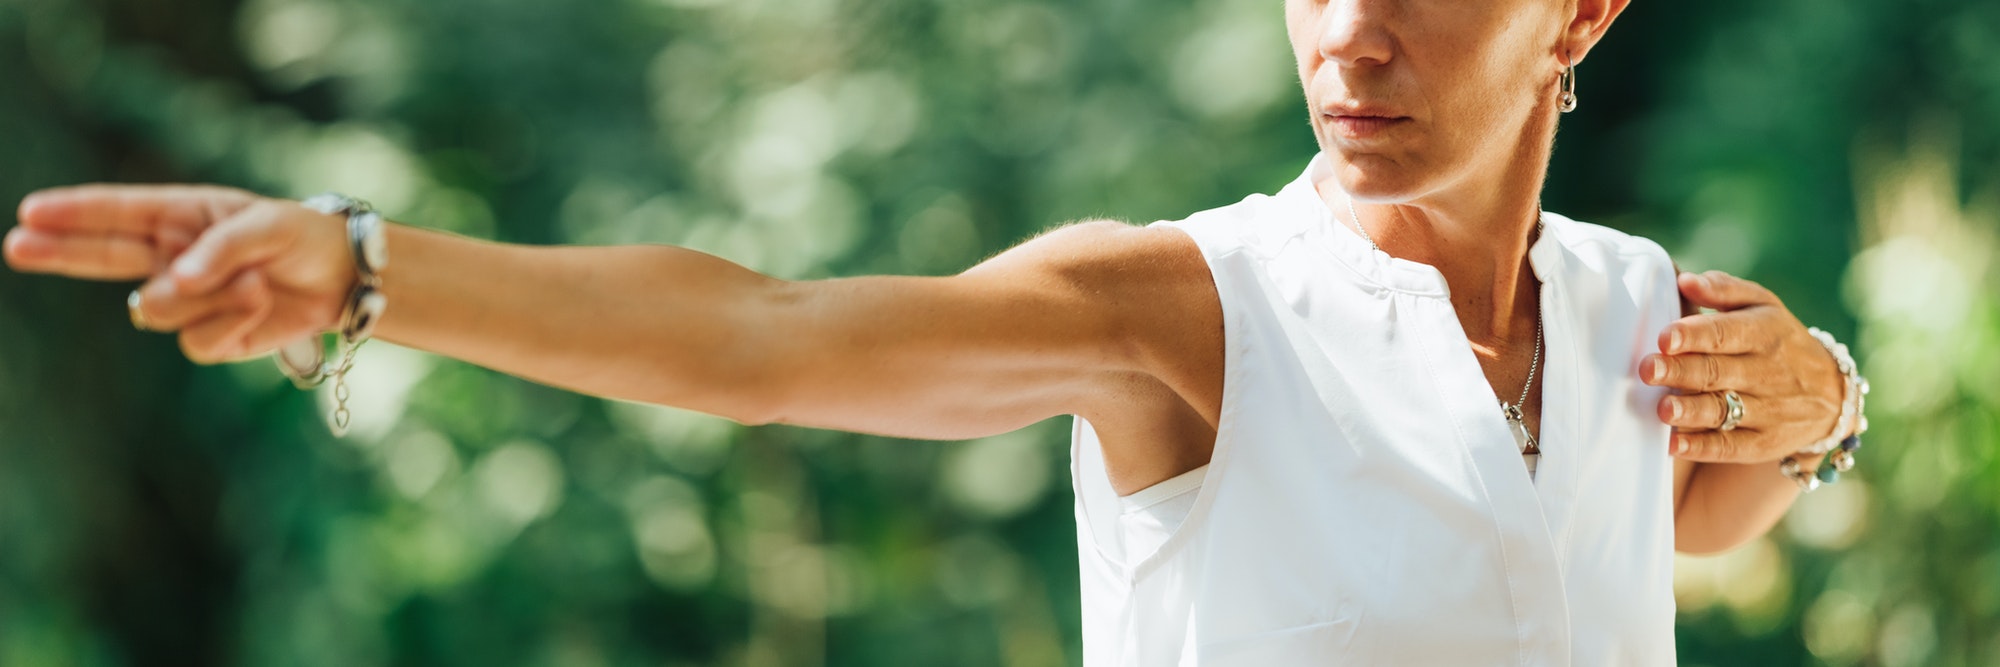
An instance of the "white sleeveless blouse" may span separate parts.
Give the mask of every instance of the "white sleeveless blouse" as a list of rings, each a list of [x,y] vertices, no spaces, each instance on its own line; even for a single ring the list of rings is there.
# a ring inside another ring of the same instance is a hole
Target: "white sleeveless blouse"
[[[1653,411],[1663,391],[1637,382],[1637,364],[1680,310],[1671,261],[1655,243],[1548,213],[1528,260],[1540,281],[1546,336],[1539,477],[1533,482],[1448,298],[1447,285],[1436,269],[1376,252],[1332,216],[1311,183],[1323,157],[1283,191],[1161,224],[1183,230],[1201,247],[1221,298],[1227,352],[1220,427],[1209,466],[1148,503],[1119,498],[1109,486],[1098,441],[1088,422],[1076,420],[1072,451],[1082,581],[1084,662],[1088,667],[1358,665],[1674,665],[1670,431]]]

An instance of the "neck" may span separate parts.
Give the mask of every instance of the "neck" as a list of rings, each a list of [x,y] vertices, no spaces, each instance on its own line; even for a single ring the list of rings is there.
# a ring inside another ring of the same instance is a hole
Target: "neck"
[[[1462,325],[1473,342],[1505,347],[1526,337],[1530,344],[1534,333],[1537,290],[1527,256],[1540,216],[1539,196],[1552,147],[1553,118],[1543,127],[1530,127],[1507,158],[1431,195],[1397,204],[1368,204],[1355,201],[1352,209],[1370,238],[1390,256],[1433,266],[1445,277]],[[1338,218],[1347,219],[1348,197],[1330,172],[1313,176],[1319,193]]]

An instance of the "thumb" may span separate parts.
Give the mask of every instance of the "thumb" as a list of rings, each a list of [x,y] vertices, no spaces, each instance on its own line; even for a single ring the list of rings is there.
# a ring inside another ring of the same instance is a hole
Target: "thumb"
[[[1736,310],[1752,306],[1777,304],[1779,300],[1773,293],[1758,283],[1737,277],[1721,271],[1709,271],[1702,273],[1683,272],[1678,275],[1678,286],[1682,295],[1694,305],[1724,311]]]
[[[170,270],[179,290],[188,294],[204,294],[220,288],[243,269],[274,258],[296,240],[297,227],[285,224],[278,207],[259,203],[204,231],[173,263]]]

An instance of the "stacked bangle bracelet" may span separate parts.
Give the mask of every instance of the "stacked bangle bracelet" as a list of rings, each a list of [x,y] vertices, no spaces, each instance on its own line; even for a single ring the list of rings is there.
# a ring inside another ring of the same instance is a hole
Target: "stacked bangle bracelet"
[[[338,364],[328,363],[322,338],[318,335],[295,342],[280,349],[273,357],[281,370],[299,389],[311,389],[333,378],[336,405],[330,416],[330,427],[335,437],[344,436],[352,418],[347,403],[349,396],[346,374],[352,369],[358,349],[369,339],[376,324],[386,309],[387,301],[381,290],[381,274],[387,264],[387,250],[380,217],[367,202],[336,193],[327,193],[304,200],[303,206],[327,215],[345,215],[349,249],[355,265],[357,280],[347,299],[336,341]]]
[[[1855,464],[1855,454],[1861,446],[1861,437],[1868,429],[1868,422],[1864,413],[1866,396],[1869,392],[1869,383],[1860,373],[1848,347],[1818,328],[1810,328],[1809,333],[1824,346],[1834,359],[1843,379],[1843,399],[1840,414],[1829,436],[1779,462],[1779,471],[1806,492],[1814,491],[1821,485],[1837,482],[1841,473],[1851,470]],[[1800,461],[1800,457],[1820,457],[1816,470],[1806,471]]]

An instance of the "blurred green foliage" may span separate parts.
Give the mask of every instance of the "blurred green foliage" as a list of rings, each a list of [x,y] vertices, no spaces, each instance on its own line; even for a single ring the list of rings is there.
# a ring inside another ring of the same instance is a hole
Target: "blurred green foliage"
[[[121,286],[0,274],[0,665],[1045,665],[1077,662],[1076,573],[1063,420],[987,440],[939,445],[782,427],[748,428],[691,413],[589,399],[383,344],[366,350],[356,376],[357,434],[329,438],[314,397],[292,391],[267,364],[192,368],[169,341],[125,326]],[[675,243],[711,251],[781,277],[952,272],[1053,224],[1084,217],[1175,218],[1283,184],[1312,155],[1276,1],[722,0],[0,0],[0,198],[88,180],[221,182],[294,197],[332,188],[371,198],[400,221],[525,243]],[[2000,4],[1978,0],[1788,0],[1750,4],[1637,2],[1581,69],[1582,111],[1567,116],[1547,195],[1549,208],[1660,239],[1687,268],[1735,270],[1773,286],[1802,318],[1854,342],[1874,383],[1874,429],[1856,474],[1803,502],[1772,536],[1723,557],[1681,562],[1681,648],[1686,664],[1995,664],[2000,649],[2000,267]]]

